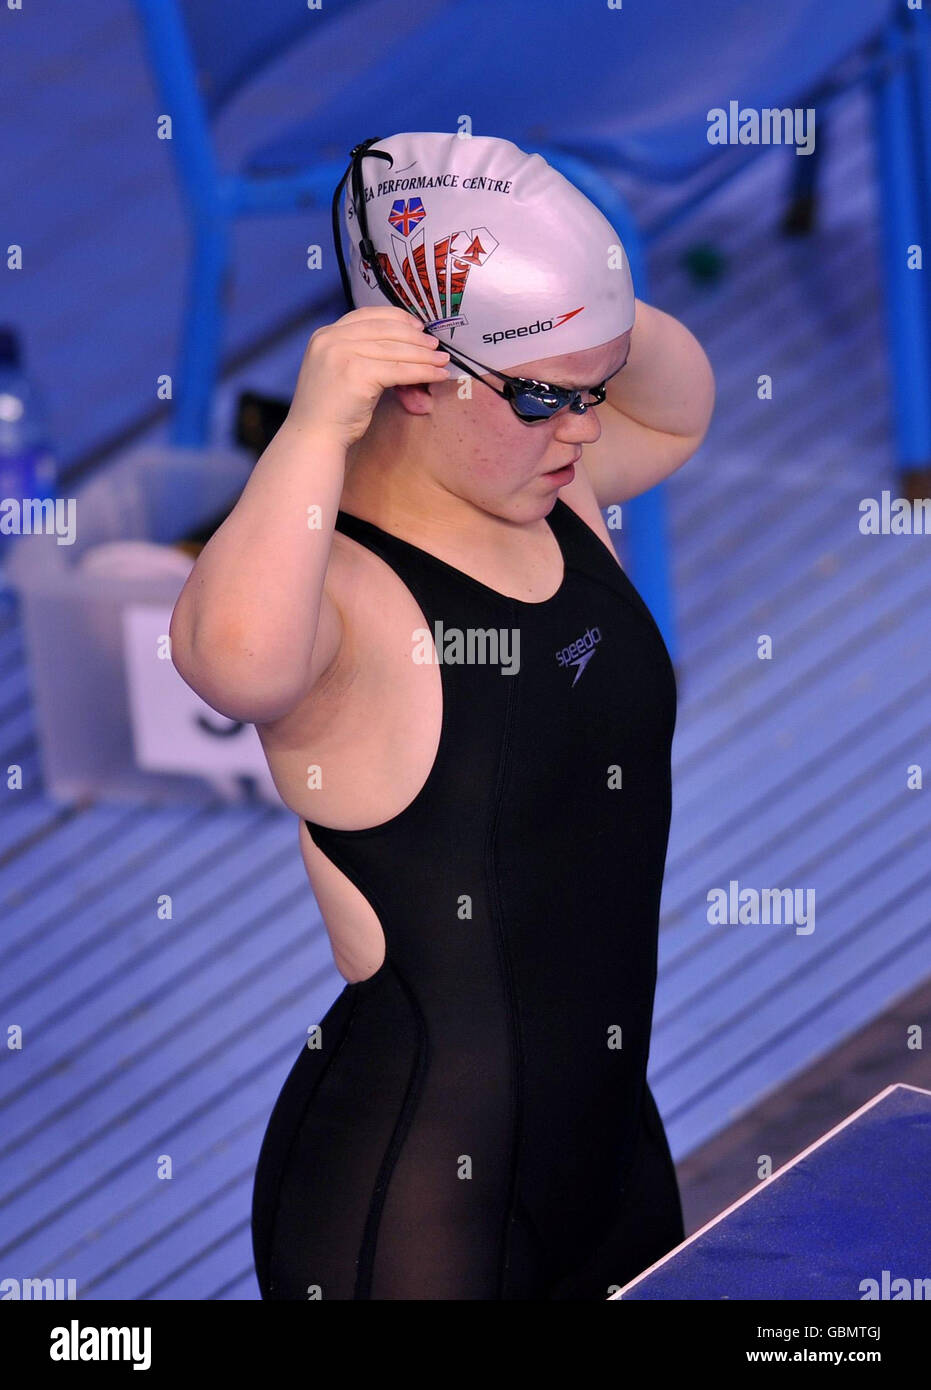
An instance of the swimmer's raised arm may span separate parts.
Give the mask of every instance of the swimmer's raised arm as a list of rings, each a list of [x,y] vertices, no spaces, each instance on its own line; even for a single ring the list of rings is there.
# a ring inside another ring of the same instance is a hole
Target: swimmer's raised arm
[[[715,401],[715,381],[711,364],[696,337],[671,315],[638,299],[628,359],[623,369],[608,382],[605,403],[597,410],[601,433],[597,441],[585,445],[583,462],[599,506],[604,508],[639,495],[657,485],[694,455],[708,431]]]
[[[173,662],[184,680],[212,707],[227,717],[252,723],[269,722],[288,712],[336,658],[342,636],[340,615],[324,584],[344,480],[347,449],[364,435],[382,390],[395,385],[447,380],[447,355],[407,310],[386,306],[358,308],[316,331],[308,342],[288,416],[256,464],[236,505],[202,550],[175,605],[169,630]]]

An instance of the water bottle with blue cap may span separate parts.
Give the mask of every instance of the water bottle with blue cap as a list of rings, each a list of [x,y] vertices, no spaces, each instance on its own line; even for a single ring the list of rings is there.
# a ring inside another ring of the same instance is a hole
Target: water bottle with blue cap
[[[24,508],[31,501],[54,497],[57,479],[56,460],[50,442],[44,397],[37,384],[24,371],[21,343],[17,330],[8,326],[0,326],[0,555],[20,531]]]

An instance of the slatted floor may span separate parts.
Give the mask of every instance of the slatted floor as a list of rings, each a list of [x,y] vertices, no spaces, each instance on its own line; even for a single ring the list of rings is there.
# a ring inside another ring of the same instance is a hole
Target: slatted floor
[[[908,764],[927,764],[931,726],[927,537],[861,537],[858,501],[895,486],[878,280],[867,107],[854,95],[835,112],[822,223],[807,244],[774,236],[789,157],[773,151],[652,251],[650,298],[687,322],[711,355],[718,381],[717,415],[703,449],[669,484],[682,648],[672,830],[665,887],[651,1079],[676,1158],[685,1155],[931,972],[931,883],[928,793],[905,790]],[[255,1299],[249,1240],[249,1203],[255,1158],[271,1105],[310,1024],[320,1018],[340,985],[300,860],[295,817],[264,808],[55,805],[43,798],[18,615],[7,595],[0,619],[0,743],[4,767],[22,765],[25,789],[0,799],[0,1021],[23,1027],[23,1051],[0,1054],[0,1275],[75,1277],[81,1298]],[[808,937],[779,926],[709,926],[705,894],[734,878],[745,886],[815,889],[816,928]],[[222,419],[240,385],[288,390],[309,328],[228,382],[217,404]],[[728,259],[728,273],[714,288],[694,286],[681,265],[681,251],[696,240],[711,240]],[[774,401],[757,400],[756,378],[773,375]],[[757,660],[759,634],[772,635],[774,659]],[[159,917],[159,895],[171,895],[172,918]],[[166,1155],[172,1180],[157,1176]]]

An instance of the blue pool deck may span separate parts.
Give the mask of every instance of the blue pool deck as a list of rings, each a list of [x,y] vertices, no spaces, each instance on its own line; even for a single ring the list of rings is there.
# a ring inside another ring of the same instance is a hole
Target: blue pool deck
[[[908,766],[931,770],[930,536],[861,535],[859,502],[897,489],[879,283],[873,152],[859,94],[838,105],[826,164],[822,216],[810,239],[785,240],[776,233],[791,156],[771,151],[650,251],[651,300],[683,320],[706,347],[718,380],[717,412],[703,448],[668,484],[681,640],[680,703],[674,750],[674,811],[666,876],[650,1078],[676,1159],[683,1158],[931,975],[931,789],[908,790]],[[0,598],[0,745],[3,767],[22,766],[25,790],[0,799],[0,1021],[23,1027],[23,1051],[4,1051],[0,1076],[0,1275],[76,1277],[81,1299],[257,1299],[248,1226],[253,1169],[270,1108],[304,1038],[341,986],[299,854],[296,817],[268,807],[57,804],[44,797],[20,620],[10,595]],[[92,348],[109,366],[151,320],[163,347],[174,328],[156,275],[140,273],[127,243],[106,272],[107,337],[74,305],[35,302],[36,335],[57,334],[61,363]],[[735,879],[741,887],[814,889],[816,929],[804,935],[785,925],[709,925],[706,893]],[[76,460],[141,413],[142,403],[85,373],[72,444]],[[220,421],[243,386],[287,394],[313,321],[228,377],[217,401]],[[138,226],[152,185],[124,168],[109,188],[106,216]],[[711,242],[725,258],[725,275],[710,287],[689,278],[681,254],[697,242]],[[253,260],[244,334],[261,332],[257,306],[282,267],[278,254]],[[69,285],[75,272],[66,205],[47,231],[49,264],[63,256]],[[119,121],[89,115],[86,139],[118,139]],[[757,377],[772,376],[773,400],[758,400]],[[772,638],[772,660],[757,658],[760,635]],[[172,896],[170,921],[157,913],[160,894]],[[72,209],[74,238],[82,236],[79,200]],[[167,1155],[172,1179],[157,1176]]]

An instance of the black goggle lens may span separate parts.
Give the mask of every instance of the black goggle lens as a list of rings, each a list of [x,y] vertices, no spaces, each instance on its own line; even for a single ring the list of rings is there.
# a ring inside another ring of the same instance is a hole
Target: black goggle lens
[[[568,406],[577,413],[581,413],[590,406],[601,403],[605,398],[604,385],[587,392],[546,390],[529,388],[516,389],[509,382],[504,390],[519,417],[529,423],[549,419],[560,410]]]

